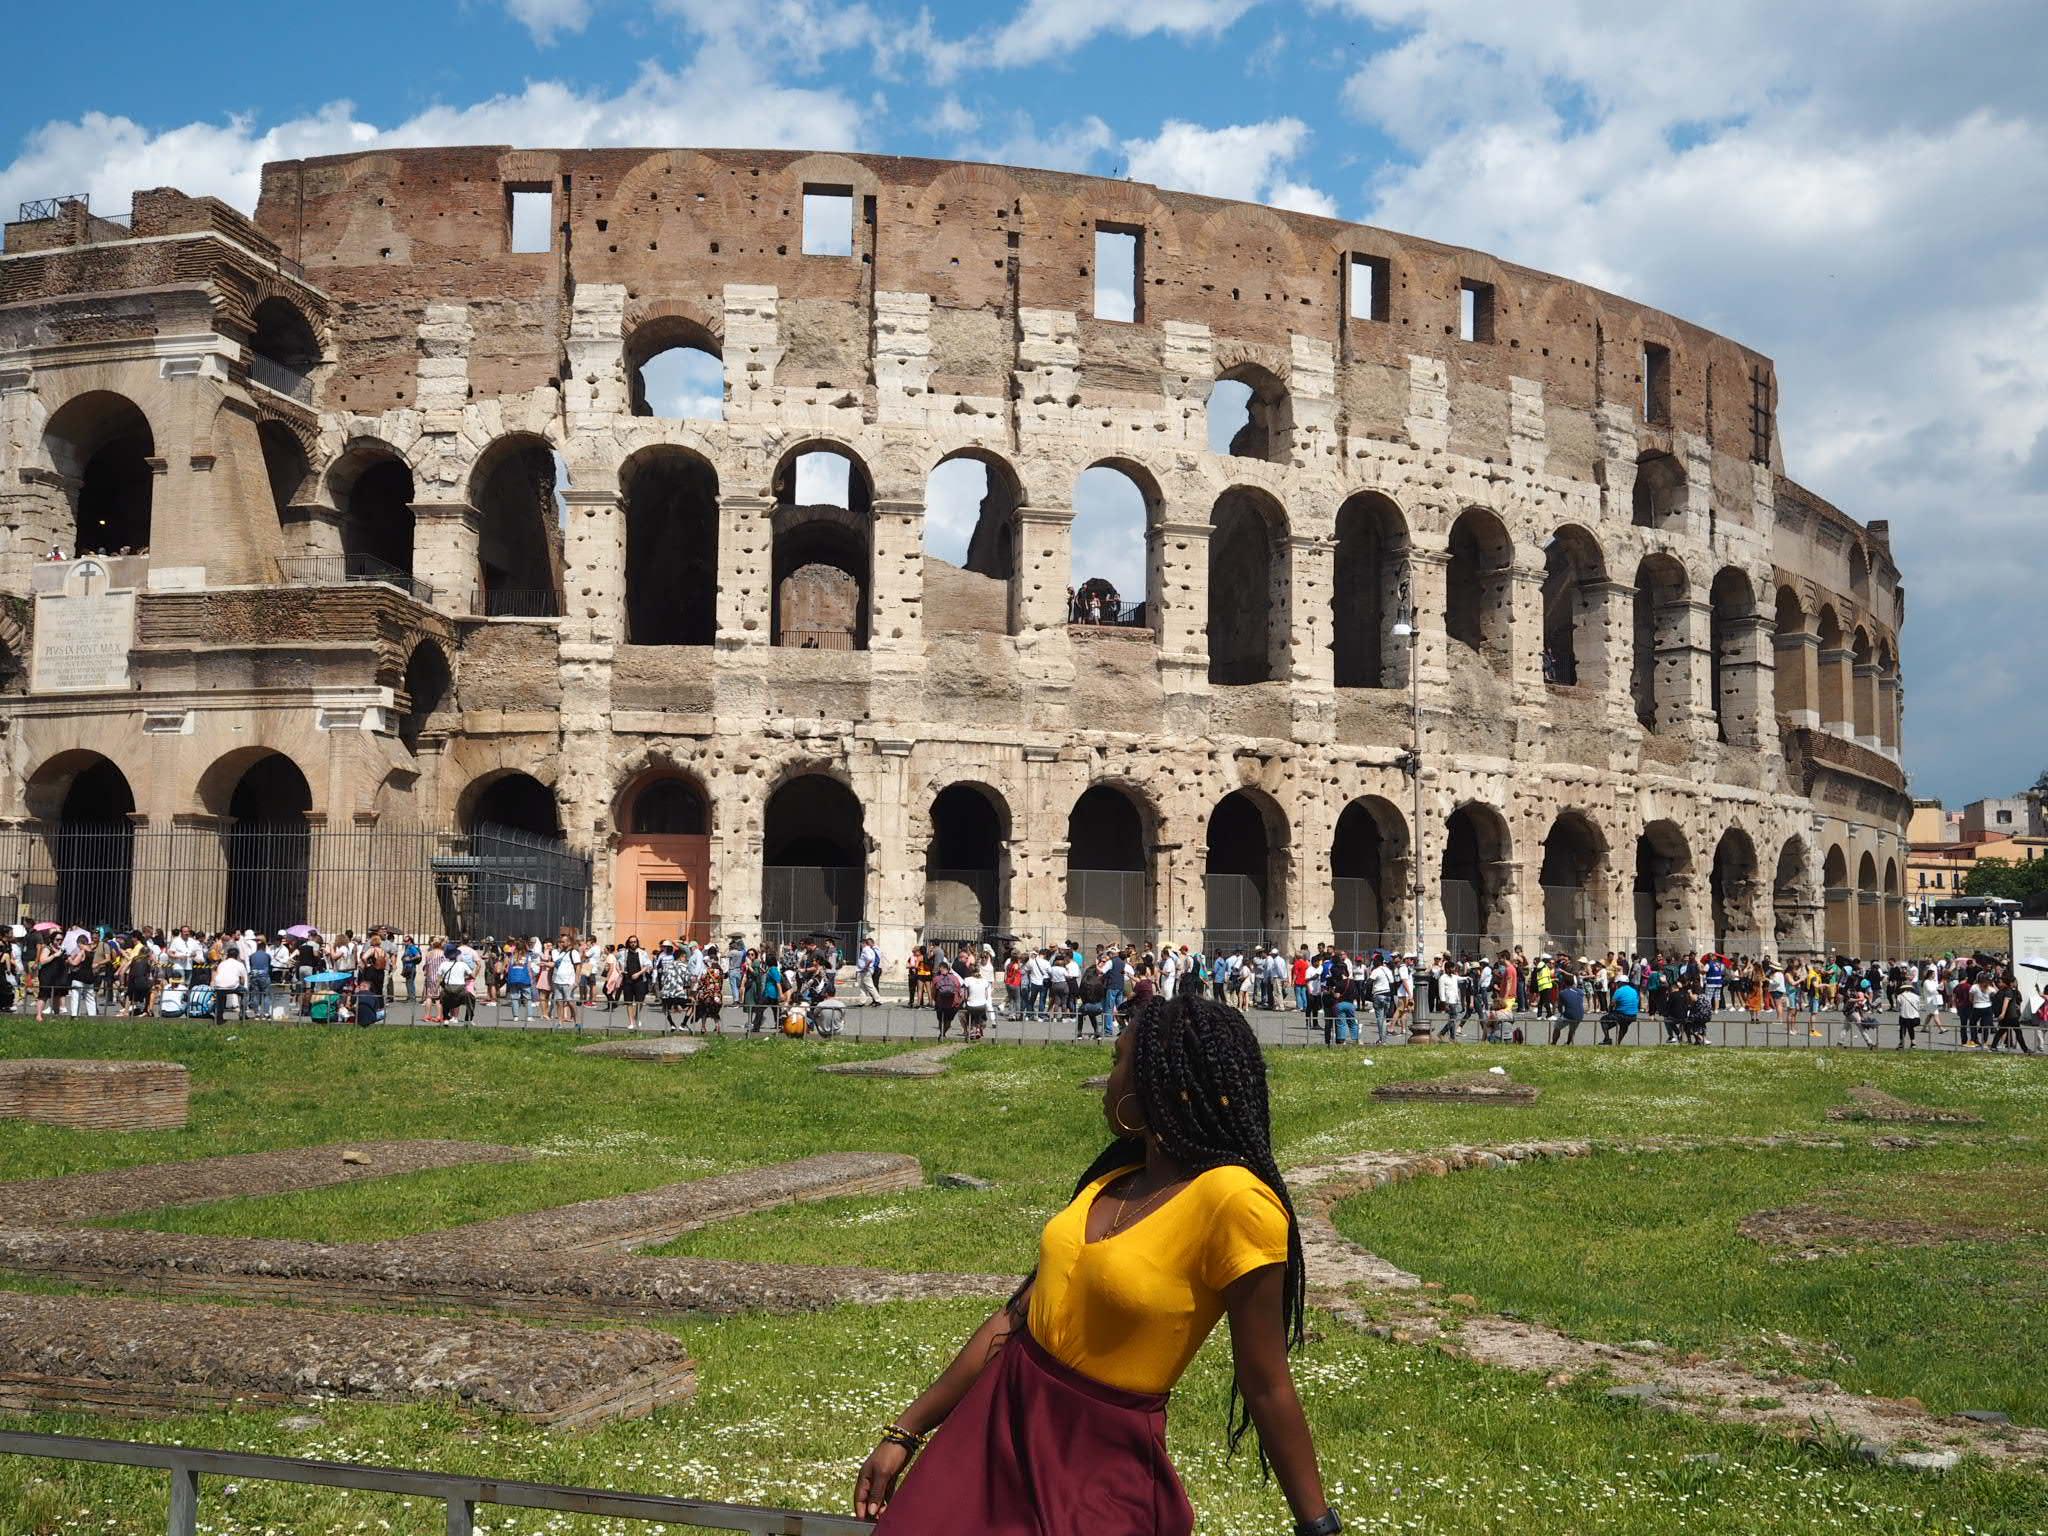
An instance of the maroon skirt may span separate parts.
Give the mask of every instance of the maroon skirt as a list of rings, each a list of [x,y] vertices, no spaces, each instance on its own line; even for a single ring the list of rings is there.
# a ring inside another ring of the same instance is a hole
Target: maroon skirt
[[[1137,1394],[1102,1384],[1053,1359],[1024,1329],[1014,1332],[915,1462],[876,1527],[877,1536],[953,1536],[964,1531],[986,1536],[1192,1536],[1194,1514],[1164,1446],[1166,1395]]]

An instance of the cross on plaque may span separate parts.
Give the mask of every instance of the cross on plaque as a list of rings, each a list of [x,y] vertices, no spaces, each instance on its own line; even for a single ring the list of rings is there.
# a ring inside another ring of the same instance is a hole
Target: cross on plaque
[[[81,585],[81,595],[88,596],[93,595],[92,582],[95,578],[110,579],[107,569],[96,561],[88,559],[79,561],[74,571]]]

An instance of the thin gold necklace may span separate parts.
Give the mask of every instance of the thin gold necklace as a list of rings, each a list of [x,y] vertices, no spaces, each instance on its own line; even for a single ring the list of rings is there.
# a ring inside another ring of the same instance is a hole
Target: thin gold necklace
[[[1104,1238],[1115,1235],[1125,1227],[1128,1207],[1128,1197],[1120,1195],[1117,1214]],[[1138,1220],[1177,1186],[1170,1184],[1156,1191],[1139,1205]]]

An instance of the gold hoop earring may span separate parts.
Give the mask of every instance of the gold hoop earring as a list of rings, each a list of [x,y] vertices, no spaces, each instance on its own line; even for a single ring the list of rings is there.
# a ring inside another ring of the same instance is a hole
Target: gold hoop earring
[[[1112,1112],[1112,1121],[1116,1130],[1128,1137],[1143,1134],[1149,1127],[1142,1124],[1133,1126],[1125,1124],[1121,1111],[1122,1102],[1135,1099],[1135,1095],[1127,1092],[1117,1100]]]

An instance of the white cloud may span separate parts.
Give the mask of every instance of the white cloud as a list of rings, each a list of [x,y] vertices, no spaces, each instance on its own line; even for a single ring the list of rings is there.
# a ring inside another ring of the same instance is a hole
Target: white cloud
[[[958,157],[1012,166],[1078,172],[1099,171],[1101,159],[1116,142],[1108,124],[1094,114],[1059,126],[1041,137],[1028,113],[1019,112],[1009,115],[1006,135],[994,141],[961,141],[954,150]]]
[[[1286,117],[1264,122],[1211,129],[1177,119],[1166,122],[1154,139],[1125,139],[1123,146],[1133,179],[1209,196],[1267,202],[1317,214],[1334,215],[1335,204],[1314,187],[1288,179],[1283,173],[1298,157],[1309,139],[1309,128],[1298,118]]]
[[[553,42],[557,33],[564,31],[580,33],[586,28],[590,15],[590,0],[506,0],[507,13],[528,30],[536,44],[546,46]]]
[[[1225,31],[1258,0],[1125,0],[1119,5],[1104,4],[1102,0],[1027,0],[1022,9],[994,34],[987,52],[989,62],[1002,67],[1039,63],[1062,53],[1073,52],[1105,32],[1134,38],[1163,33],[1185,39]]]
[[[875,74],[886,79],[895,78],[904,60],[919,60],[930,78],[941,81],[951,77],[970,56],[966,42],[939,37],[926,10],[901,21],[880,15],[865,3],[839,4],[834,0],[756,0],[741,6],[726,0],[657,0],[657,8],[676,17],[700,37],[747,50],[749,56],[809,73],[818,72],[832,54],[867,51]]]
[[[554,81],[531,82],[519,92],[461,106],[436,105],[388,128],[361,121],[348,101],[330,103],[309,115],[263,129],[246,116],[152,132],[130,119],[93,112],[73,121],[52,122],[30,134],[19,156],[0,171],[0,206],[60,191],[89,190],[98,209],[123,209],[132,189],[164,186],[219,198],[253,211],[264,161],[387,147],[489,143],[569,148],[610,145],[684,144],[702,146],[853,148],[862,126],[862,110],[838,90],[789,87],[763,77],[742,51],[713,41],[675,73],[649,63],[632,85],[613,95],[586,93]]]
[[[957,136],[973,133],[980,125],[979,115],[962,104],[955,96],[947,94],[917,125],[928,134]]]
[[[1861,520],[1886,519],[1909,594],[1907,758],[1919,790],[1962,799],[2032,781],[2043,740],[2007,677],[1984,659],[2000,637],[2031,633],[2048,557],[2035,532],[2048,508],[2048,486],[2027,471],[2048,419],[2048,115],[2024,82],[2048,76],[2048,33],[2023,23],[2026,7],[1970,0],[1934,9],[1829,2],[1790,11],[1755,0],[1729,0],[1706,28],[1687,9],[1598,0],[1534,7],[1493,0],[1427,7],[1409,0],[1320,0],[1406,34],[1347,83],[1346,104],[1410,151],[1371,183],[1372,222],[1486,249],[1660,306],[1774,356],[1780,373],[1782,432],[1790,473]]]

